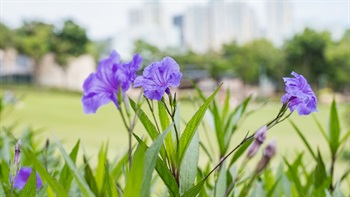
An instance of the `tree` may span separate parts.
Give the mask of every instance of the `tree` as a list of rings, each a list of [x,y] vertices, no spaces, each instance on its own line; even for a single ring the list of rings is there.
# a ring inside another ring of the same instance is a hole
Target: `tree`
[[[288,74],[293,70],[305,76],[314,87],[322,80],[322,78],[327,77],[327,74],[330,69],[330,67],[327,63],[325,56],[325,50],[331,41],[329,32],[317,32],[314,30],[306,28],[301,34],[297,34],[290,40],[286,42],[285,47],[286,59],[287,65],[286,70]]]
[[[63,27],[56,32],[53,41],[52,50],[55,54],[55,59],[58,64],[64,67],[68,64],[68,59],[72,57],[76,57],[85,53],[87,53],[88,49],[88,45],[90,42],[87,36],[86,31],[86,30],[81,27],[71,20],[66,20],[64,23]]]
[[[259,79],[260,70],[263,68],[267,71],[268,76],[276,80],[282,76],[280,71],[282,68],[283,53],[279,49],[275,48],[271,42],[265,39],[259,39],[247,43],[240,47],[236,43],[232,43],[228,45],[223,45],[223,56],[227,61],[227,70],[233,70],[235,74],[239,76],[243,80],[248,83],[256,84]]]
[[[10,29],[4,24],[0,22],[0,47],[1,49],[5,49],[10,47],[14,47],[14,31]]]
[[[328,81],[331,85],[334,90],[339,91],[345,90],[347,87],[347,91],[349,91],[350,79],[349,75],[350,73],[350,56],[349,58],[350,50],[349,44],[350,42],[350,29],[348,29],[344,34],[344,35],[340,41],[332,44],[328,47],[327,48],[325,54],[326,59],[329,65],[330,70],[328,72],[329,74]]]
[[[30,22],[25,22],[20,28],[16,30],[17,36],[16,42],[16,46],[17,50],[21,53],[29,56],[33,58],[37,64],[41,58],[51,50],[51,44],[53,37],[53,32],[54,26],[52,25],[36,21]]]
[[[39,73],[39,62],[42,57],[46,54],[51,51],[52,42],[54,34],[53,33],[54,26],[52,25],[36,21],[30,22],[25,22],[20,28],[16,29],[16,37],[15,46],[17,50],[21,53],[29,56],[33,58],[34,62],[34,77],[36,80]]]

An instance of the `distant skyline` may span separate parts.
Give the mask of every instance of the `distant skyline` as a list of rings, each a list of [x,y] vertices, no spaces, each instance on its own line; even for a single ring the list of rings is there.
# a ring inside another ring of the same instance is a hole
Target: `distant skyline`
[[[142,3],[151,1],[133,1],[103,0],[99,1],[85,0],[60,0],[0,0],[0,21],[12,28],[16,28],[20,26],[24,20],[38,20],[49,23],[58,24],[67,19],[74,19],[78,24],[87,29],[88,36],[94,40],[98,40],[113,37],[120,31],[128,27],[128,20],[127,15],[129,10],[133,8],[142,6]],[[307,1],[293,1],[295,26],[297,33],[307,26],[320,30],[326,30],[331,31],[334,38],[339,38],[343,33],[346,28],[350,28],[350,1],[346,0],[325,1],[315,0]],[[169,24],[171,23],[171,16],[178,14],[182,14],[190,5],[197,4],[204,4],[209,1],[161,1]],[[248,4],[254,9],[258,17],[259,23],[264,27],[268,22],[264,16],[264,11],[265,1],[251,1],[247,0]]]

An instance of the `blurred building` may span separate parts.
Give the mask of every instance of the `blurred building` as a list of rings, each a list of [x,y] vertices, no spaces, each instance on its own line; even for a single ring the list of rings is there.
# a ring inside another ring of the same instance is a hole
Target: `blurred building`
[[[123,30],[117,33],[113,44],[118,51],[122,57],[130,57],[134,48],[134,42],[138,40],[142,40],[155,46],[163,50],[167,48],[173,48],[180,47],[180,33],[179,29],[175,27],[172,23],[171,19],[168,20],[164,15],[162,7],[160,1],[153,1],[149,2],[145,2],[141,7],[130,10],[128,14],[128,26]]]
[[[216,51],[220,50],[223,44],[235,41],[241,44],[261,36],[259,24],[258,24],[254,10],[245,3],[240,2],[211,1],[206,5],[194,5],[186,10],[183,16],[183,25],[181,31],[183,32],[184,44],[187,49],[199,53],[204,53],[210,50]]]
[[[266,7],[265,12],[266,10],[267,23],[265,33],[266,31],[266,38],[270,40],[275,44],[279,46],[280,45],[282,45],[285,40],[294,34],[294,31],[293,26],[294,28],[293,19],[293,5],[291,1],[285,0],[278,0],[276,1],[266,1]]]

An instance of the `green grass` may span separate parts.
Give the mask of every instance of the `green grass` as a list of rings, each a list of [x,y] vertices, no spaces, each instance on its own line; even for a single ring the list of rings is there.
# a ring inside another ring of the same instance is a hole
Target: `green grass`
[[[120,116],[116,108],[113,104],[109,104],[100,108],[96,114],[86,115],[82,112],[81,98],[81,94],[58,91],[44,91],[31,88],[19,88],[15,89],[17,96],[23,95],[21,102],[11,114],[7,117],[1,117],[1,126],[10,125],[15,122],[19,122],[14,135],[18,136],[25,128],[42,129],[42,133],[39,135],[43,144],[46,138],[52,139],[55,136],[62,141],[65,148],[69,151],[79,138],[85,147],[85,152],[89,155],[96,157],[100,146],[102,142],[109,141],[110,147],[110,152],[113,159],[116,154],[127,151],[127,134],[126,130],[123,126]],[[275,138],[278,143],[278,149],[279,157],[283,156],[287,158],[294,157],[296,152],[307,150],[287,120],[268,131],[268,140]],[[272,102],[268,104],[258,111],[245,119],[245,120],[234,136],[232,142],[232,147],[239,143],[245,135],[247,131],[253,132],[270,120],[275,116],[279,109],[281,104]],[[295,112],[290,119],[294,121],[307,138],[314,149],[320,148],[321,152],[326,154],[325,160],[328,154],[328,147],[325,146],[325,142],[314,121],[312,116],[304,116],[300,117]],[[329,110],[329,105],[319,105],[319,112],[313,114],[319,120],[324,128],[327,129]],[[184,119],[188,121],[194,113],[194,106],[190,101],[181,102],[181,113]],[[345,119],[345,111],[347,108],[343,105],[339,105],[339,116],[342,122],[343,131],[350,128]],[[142,136],[147,136],[142,127],[139,121],[134,131]],[[210,133],[210,141],[215,147],[216,140],[214,134]],[[202,130],[201,137],[204,143],[209,143]],[[255,104],[249,107],[253,109],[259,106]],[[0,89],[1,95],[5,89]],[[344,161],[341,168],[345,166]]]

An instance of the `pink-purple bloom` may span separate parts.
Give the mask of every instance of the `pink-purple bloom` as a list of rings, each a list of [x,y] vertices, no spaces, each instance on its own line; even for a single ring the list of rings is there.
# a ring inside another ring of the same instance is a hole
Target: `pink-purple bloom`
[[[180,84],[180,80],[182,76],[179,66],[171,57],[165,57],[159,62],[155,62],[144,69],[143,75],[136,78],[134,83],[134,87],[143,87],[144,91],[144,94],[148,99],[160,101],[165,92],[170,95],[170,87],[178,87]]]
[[[33,170],[29,167],[21,167],[21,168],[15,178],[14,187],[21,190],[25,185],[32,171]],[[36,187],[37,189],[41,187],[42,185],[42,181],[38,173],[36,173]]]
[[[261,145],[265,140],[266,138],[267,126],[265,125],[259,129],[254,136],[254,140],[252,144],[250,146],[248,150],[247,155],[248,158],[252,158],[257,152],[259,149]]]
[[[113,50],[108,58],[104,59],[100,61],[95,73],[90,74],[84,82],[83,87],[83,94],[82,101],[83,105],[84,113],[95,113],[99,107],[108,103],[112,101],[119,109],[118,98],[118,94],[120,90],[123,96],[129,88],[136,77],[136,72],[139,68],[141,64],[142,60],[141,55],[135,54],[132,60],[128,63],[120,63],[120,56],[117,52]]]
[[[288,106],[291,112],[295,110],[297,110],[299,115],[308,115],[313,112],[317,112],[317,99],[315,95],[307,81],[303,76],[296,73],[297,72],[292,72],[292,74],[296,78],[290,78],[286,77],[282,79],[284,80],[286,86],[285,91],[286,89],[286,94],[284,94],[281,100],[282,104],[288,102]]]

